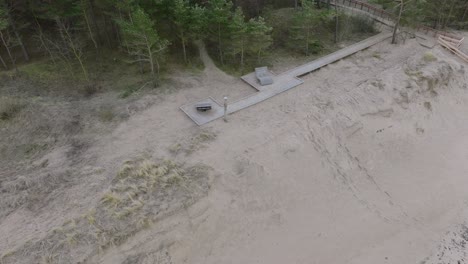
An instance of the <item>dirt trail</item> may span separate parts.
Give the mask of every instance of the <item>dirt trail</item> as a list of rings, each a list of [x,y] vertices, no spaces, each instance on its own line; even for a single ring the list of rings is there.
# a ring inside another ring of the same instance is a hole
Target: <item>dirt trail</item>
[[[200,56],[201,59],[205,67],[204,73],[205,73],[209,80],[210,79],[230,79],[230,80],[234,79],[233,77],[228,75],[217,67],[211,58],[208,54],[204,43],[203,41],[196,41],[195,43],[198,48]]]

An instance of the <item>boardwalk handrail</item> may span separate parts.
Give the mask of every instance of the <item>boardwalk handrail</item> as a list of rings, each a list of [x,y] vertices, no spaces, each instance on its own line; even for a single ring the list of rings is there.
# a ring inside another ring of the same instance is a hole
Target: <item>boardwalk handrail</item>
[[[415,28],[417,31],[424,32],[427,34],[429,34],[429,32],[435,37],[443,36],[459,40],[463,38],[461,37],[444,31],[438,30],[427,26],[421,25],[419,25]]]
[[[331,5],[332,4],[336,4],[362,10],[366,12],[381,17],[379,18],[387,19],[393,21],[394,19],[394,15],[382,9],[376,7],[367,3],[362,2],[357,0],[330,0]],[[321,2],[326,3],[328,3],[328,0],[321,0]]]
[[[337,5],[345,6],[356,9],[359,9],[370,14],[380,17],[380,18],[389,20],[394,22],[396,20],[395,16],[391,13],[382,9],[376,7],[367,3],[362,2],[357,0],[330,0],[330,4]],[[417,25],[414,30],[427,34],[431,34],[435,37],[444,36],[459,40],[463,38],[444,31],[439,30],[423,25]],[[328,3],[328,0],[319,0],[323,3]]]

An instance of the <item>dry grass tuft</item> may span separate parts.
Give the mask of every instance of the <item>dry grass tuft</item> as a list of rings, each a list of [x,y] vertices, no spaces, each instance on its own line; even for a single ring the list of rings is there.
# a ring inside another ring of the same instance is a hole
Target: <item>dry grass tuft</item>
[[[105,122],[109,122],[115,119],[115,114],[112,108],[110,107],[104,107],[99,110],[98,114],[100,121]]]
[[[377,52],[375,52],[372,54],[372,58],[373,57],[380,60],[382,59],[381,54]]]
[[[24,106],[24,103],[20,100],[16,98],[1,96],[0,99],[0,120],[6,121],[12,119],[18,113],[19,113]]]
[[[86,213],[80,217],[66,221],[60,226],[52,230],[40,241],[26,243],[22,248],[4,255],[0,260],[0,263],[28,263],[40,260],[44,263],[69,263],[84,262],[91,257],[111,246],[119,245],[137,232],[148,227],[153,223],[170,213],[188,206],[207,193],[209,186],[208,176],[209,168],[202,165],[198,165],[186,168],[177,163],[170,161],[165,161],[157,163],[147,160],[141,161],[129,161],[124,164],[111,183],[110,187],[102,196],[99,203]]]
[[[206,146],[205,145],[205,144],[216,139],[217,135],[213,131],[209,130],[204,130],[187,140],[182,140],[179,142],[169,147],[169,152],[175,155],[180,154],[178,153],[183,153],[186,155],[192,154],[194,152]]]

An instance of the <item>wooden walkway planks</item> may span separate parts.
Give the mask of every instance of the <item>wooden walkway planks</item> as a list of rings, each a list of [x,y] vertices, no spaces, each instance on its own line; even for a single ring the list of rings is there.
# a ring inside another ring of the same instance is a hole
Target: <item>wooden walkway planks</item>
[[[321,58],[304,65],[298,67],[288,71],[279,76],[285,75],[293,77],[299,77],[306,74],[316,70],[322,67],[351,55],[355,53],[365,49],[393,36],[391,33],[381,33],[377,35],[366,39],[360,42],[347,47],[325,56]]]

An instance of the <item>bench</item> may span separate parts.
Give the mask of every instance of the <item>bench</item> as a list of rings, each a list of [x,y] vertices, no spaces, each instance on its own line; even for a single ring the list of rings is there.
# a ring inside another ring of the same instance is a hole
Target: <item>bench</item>
[[[199,111],[204,112],[212,109],[212,107],[211,103],[199,103],[195,105],[196,110]]]
[[[255,73],[256,77],[259,81],[262,86],[273,84],[273,79],[270,72],[268,71],[268,67],[258,67],[260,68],[255,68]]]

